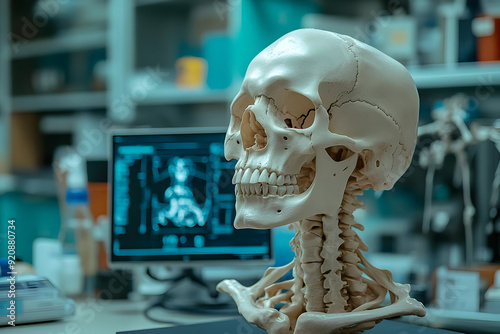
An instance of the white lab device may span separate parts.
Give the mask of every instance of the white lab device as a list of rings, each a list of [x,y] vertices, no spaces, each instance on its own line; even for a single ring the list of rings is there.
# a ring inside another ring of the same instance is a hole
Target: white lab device
[[[15,325],[26,323],[49,321],[58,320],[75,314],[76,307],[73,300],[65,297],[63,293],[57,288],[47,279],[36,275],[24,275],[15,277],[15,293],[11,286],[10,276],[6,277],[0,277],[0,326],[8,325],[11,320],[15,319]],[[15,301],[14,308],[11,307],[11,300]],[[12,315],[15,317],[8,317]]]

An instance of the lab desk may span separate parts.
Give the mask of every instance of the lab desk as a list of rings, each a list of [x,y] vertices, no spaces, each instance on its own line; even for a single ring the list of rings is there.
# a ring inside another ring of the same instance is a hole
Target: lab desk
[[[172,311],[157,310],[150,313],[152,317],[172,322],[172,324],[159,323],[149,320],[143,315],[143,310],[152,302],[143,300],[134,302],[123,300],[115,300],[107,301],[91,298],[77,301],[77,312],[75,316],[61,321],[17,325],[13,327],[2,327],[0,330],[7,329],[6,333],[17,334],[109,334],[113,333],[134,334],[154,334],[227,333],[252,333],[257,334],[266,333],[253,325],[249,325],[242,317],[226,316],[219,316],[199,314],[190,314]],[[385,320],[365,334],[387,334],[396,333],[418,334],[422,333],[431,334],[444,334],[459,333],[438,329],[418,326],[391,320]],[[182,326],[173,327],[174,323]]]
[[[93,298],[76,301],[77,308],[77,312],[75,316],[59,321],[29,324],[21,324],[14,327],[0,327],[1,333],[19,334],[110,334],[122,331],[140,330],[157,328],[170,326],[174,325],[158,323],[147,319],[143,314],[144,309],[152,302],[143,300],[134,302],[125,300],[97,300]],[[230,317],[226,317],[209,315],[195,315],[178,312],[158,310],[149,312],[152,317],[175,323],[188,324],[204,323],[206,322],[224,320]]]

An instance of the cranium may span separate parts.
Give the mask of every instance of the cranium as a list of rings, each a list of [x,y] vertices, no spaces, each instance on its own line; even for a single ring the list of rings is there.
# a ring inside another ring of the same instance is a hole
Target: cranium
[[[261,280],[251,287],[245,287],[233,280],[226,280],[218,284],[218,290],[231,294],[244,318],[274,334],[305,333],[356,333],[372,327],[384,318],[412,314],[425,315],[424,305],[409,297],[409,287],[392,282],[391,273],[373,267],[360,252],[369,250],[352,228],[363,229],[362,225],[355,222],[352,213],[363,205],[355,197],[370,187],[376,190],[390,189],[410,165],[417,137],[418,95],[412,78],[402,65],[378,51],[349,37],[329,32],[311,29],[302,29],[287,34],[258,54],[250,63],[240,91],[231,105],[231,121],[226,135],[225,158],[238,160],[233,181],[236,185],[236,210],[235,227],[265,229],[290,224],[297,232],[291,242],[296,256],[290,264],[279,268],[270,268]],[[273,283],[292,268],[294,272],[294,280]],[[388,291],[392,304],[381,308],[381,304]],[[285,305],[277,311],[273,306],[279,303]]]
[[[235,180],[238,186],[236,227],[269,228],[291,223],[316,214],[336,215],[348,179],[357,166],[363,180],[358,180],[375,190],[390,189],[408,167],[415,147],[418,112],[418,96],[411,77],[402,65],[369,46],[359,43],[348,37],[320,30],[302,29],[284,36],[257,55],[250,64],[240,90],[231,106],[231,120],[225,143],[226,159],[237,159]],[[270,180],[273,173],[277,175],[276,180]]]

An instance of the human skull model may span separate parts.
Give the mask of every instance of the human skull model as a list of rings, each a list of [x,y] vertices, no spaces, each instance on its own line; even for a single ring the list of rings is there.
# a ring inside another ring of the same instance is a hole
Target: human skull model
[[[251,287],[245,287],[233,279],[220,282],[217,290],[228,293],[235,301],[241,314],[249,321],[273,334],[306,333],[356,333],[370,328],[383,319],[400,315],[425,315],[425,309],[421,303],[409,297],[409,286],[393,283],[390,272],[373,267],[360,252],[369,250],[352,227],[362,230],[363,226],[354,221],[353,211],[364,206],[355,198],[366,189],[389,190],[410,165],[417,138],[418,95],[412,78],[402,65],[379,51],[347,36],[314,29],[302,29],[286,34],[261,52],[250,63],[240,91],[231,105],[231,121],[225,139],[225,154],[227,159],[237,159],[233,182],[236,186],[236,228],[267,229],[289,224],[296,232],[291,244],[295,253],[295,260],[283,267],[269,268],[263,278]],[[294,280],[275,283],[293,268]],[[388,291],[391,298],[391,305],[380,307]],[[284,305],[278,311],[274,306],[279,303]]]

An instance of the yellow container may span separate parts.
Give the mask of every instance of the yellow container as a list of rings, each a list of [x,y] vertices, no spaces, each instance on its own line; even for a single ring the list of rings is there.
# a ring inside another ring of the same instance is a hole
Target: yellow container
[[[176,70],[177,74],[176,83],[179,87],[186,88],[198,88],[204,86],[206,79],[207,64],[205,59],[197,57],[192,57],[183,57],[179,58],[176,62]]]

